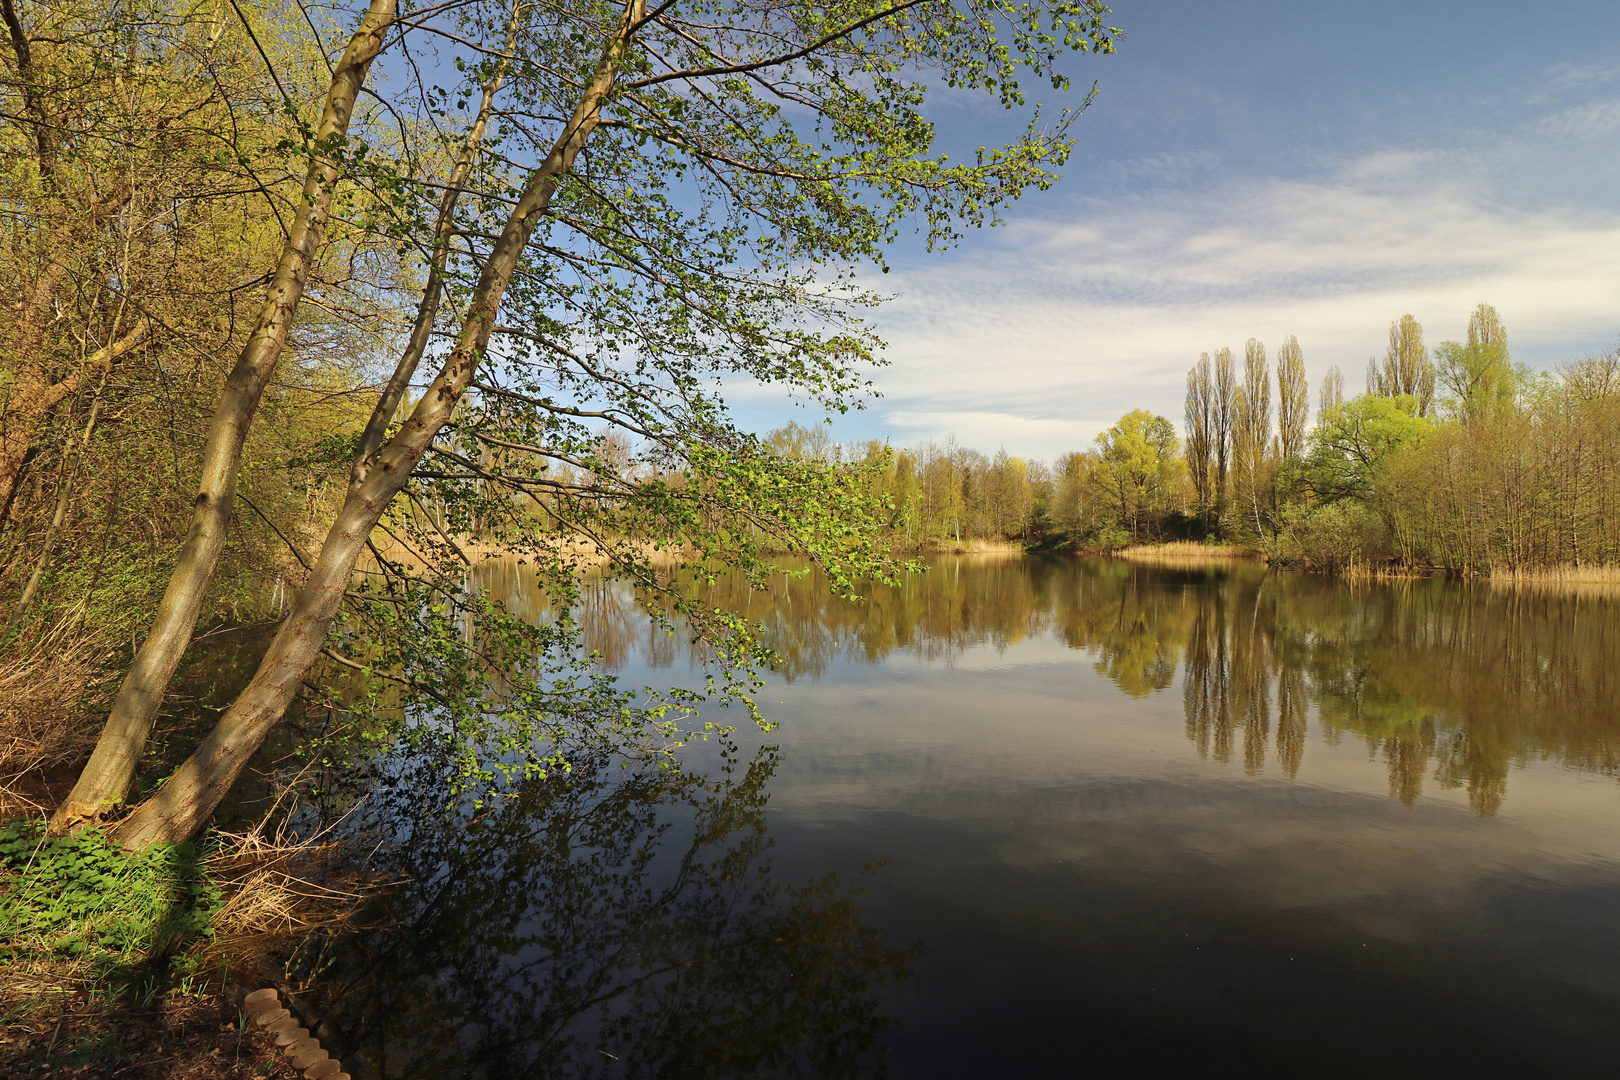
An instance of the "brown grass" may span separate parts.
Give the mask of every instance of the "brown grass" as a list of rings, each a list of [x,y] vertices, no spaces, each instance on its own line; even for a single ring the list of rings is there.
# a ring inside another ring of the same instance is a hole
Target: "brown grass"
[[[1438,573],[1437,569],[1395,565],[1382,562],[1370,562],[1358,556],[1353,555],[1345,567],[1338,571],[1338,576],[1348,579],[1361,580],[1384,580],[1401,581],[1433,578]]]
[[[111,674],[99,663],[98,651],[84,640],[64,640],[64,634],[49,634],[25,653],[0,658],[0,821],[23,815],[39,815],[52,809],[57,793],[50,790],[53,774],[67,772],[86,757],[94,743],[98,724],[86,719],[91,707],[104,701],[111,691]]]
[[[214,939],[205,952],[205,966],[255,973],[265,981],[284,978],[286,972],[269,970],[276,958],[288,958],[313,936],[354,930],[356,914],[369,897],[393,884],[354,865],[341,843],[319,837],[301,841],[255,829],[245,833],[213,833],[220,848],[208,859],[207,870],[220,885],[226,902],[213,919]]]
[[[1262,557],[1253,550],[1235,545],[1213,545],[1192,541],[1176,541],[1157,544],[1133,545],[1110,553],[1115,557],[1134,560],[1157,560],[1162,559],[1204,561],[1256,560]]]
[[[1583,565],[1564,564],[1552,566],[1515,568],[1504,566],[1493,567],[1489,575],[1490,580],[1526,584],[1592,584],[1620,586],[1620,566],[1606,565]]]
[[[1492,588],[1513,591],[1522,590],[1599,598],[1620,598],[1620,566],[1563,564],[1554,566],[1513,568],[1504,566],[1493,567],[1487,578]]]
[[[918,546],[916,550],[923,554],[936,554],[1021,556],[1028,553],[1027,547],[1023,542],[994,539],[969,539],[958,542],[949,540],[941,541],[928,541]]]

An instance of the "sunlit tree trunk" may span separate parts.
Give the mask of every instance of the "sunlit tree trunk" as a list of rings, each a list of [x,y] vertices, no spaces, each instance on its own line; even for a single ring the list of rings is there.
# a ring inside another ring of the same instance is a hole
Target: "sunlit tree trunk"
[[[152,626],[120,688],[93,754],[70,794],[52,817],[52,828],[60,831],[94,819],[125,798],[160,704],[190,640],[225,543],[234,501],[243,445],[261,397],[281,355],[321,239],[339,169],[330,159],[313,155],[294,221],[269,285],[267,298],[214,412],[203,453],[202,477],[192,504],[192,522]],[[334,70],[316,138],[326,142],[345,135],[363,82],[393,20],[397,0],[374,0]]]
[[[399,493],[466,391],[488,344],[504,292],[535,226],[548,207],[559,179],[569,169],[600,121],[600,111],[644,8],[642,0],[632,0],[625,10],[592,79],[548,156],[532,174],[483,264],[453,348],[435,380],[401,428],[366,461],[357,462],[349,492],[297,602],[275,636],[250,683],[202,743],[161,789],[118,828],[116,838],[126,849],[137,850],[157,842],[183,840],[198,832],[292,701],[322,647],[365,543],[391,500]]]

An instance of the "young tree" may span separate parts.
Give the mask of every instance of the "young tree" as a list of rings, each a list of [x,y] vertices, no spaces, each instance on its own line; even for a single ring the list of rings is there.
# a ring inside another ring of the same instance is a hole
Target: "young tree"
[[[1059,456],[1053,468],[1053,492],[1051,512],[1055,522],[1073,539],[1085,531],[1091,507],[1087,498],[1091,468],[1091,452],[1070,452]]]
[[[587,537],[642,588],[661,592],[733,662],[760,655],[744,625],[684,600],[639,552],[636,537],[663,534],[762,574],[754,535],[715,522],[738,512],[824,561],[840,588],[856,573],[884,573],[869,515],[840,474],[777,457],[730,424],[712,384],[727,373],[806,389],[828,408],[851,408],[865,387],[857,370],[875,347],[855,315],[872,298],[820,270],[876,259],[904,221],[920,220],[931,243],[949,243],[959,225],[991,223],[1004,200],[1046,184],[1071,147],[1072,110],[1047,123],[1037,110],[1016,140],[959,165],[935,155],[921,104],[934,81],[990,92],[1010,108],[1025,104],[1020,77],[1064,79],[1053,66],[1062,51],[1109,51],[1114,36],[1092,0],[1004,5],[917,0],[826,8],[583,2],[540,10],[474,3],[389,25],[389,0],[377,0],[344,63],[355,88],[383,33],[436,34],[468,70],[471,85],[423,90],[440,123],[459,100],[498,99],[490,151],[471,174],[413,175],[414,156],[379,162],[334,130],[313,142],[309,205],[318,206],[333,162],[368,180],[379,220],[398,221],[407,240],[437,215],[453,224],[444,278],[457,312],[441,326],[426,295],[421,324],[445,335],[436,375],[397,428],[387,403],[427,354],[410,345],[356,449],[350,489],[304,586],[248,686],[180,769],[116,831],[127,848],[195,834],[283,714],[322,650],[338,662],[371,669],[327,645],[362,550],[401,492],[480,500],[496,522],[514,500],[546,491],[566,507],[570,535]],[[628,716],[655,727],[688,697],[636,711],[622,694],[537,678],[535,655],[563,664],[566,628],[523,627],[470,600],[459,613],[473,629],[414,641],[471,640],[472,649],[424,659],[406,648],[388,652],[401,680],[445,712],[441,730],[462,744],[471,776],[501,766],[477,757],[476,738],[498,716],[512,753],[546,732],[613,729]],[[574,567],[564,549],[531,536],[526,547],[566,598]],[[416,600],[361,600],[358,616],[405,631]],[[602,424],[635,439],[634,461],[604,458]],[[547,471],[564,463],[585,479],[558,483]],[[491,685],[508,688],[499,706],[487,700]],[[440,628],[445,614],[420,616]]]
[[[1412,396],[1388,397],[1366,394],[1325,412],[1312,435],[1310,449],[1300,475],[1315,497],[1323,503],[1351,499],[1369,504],[1379,492],[1385,466],[1400,452],[1422,444],[1434,428],[1431,422],[1417,415],[1417,402]]]
[[[1284,460],[1292,460],[1302,455],[1307,428],[1308,388],[1301,350],[1294,335],[1289,335],[1278,351],[1277,364],[1278,394],[1278,428],[1281,453]]]
[[[1167,419],[1139,409],[1129,413],[1095,440],[1100,456],[1097,480],[1117,513],[1120,526],[1139,539],[1144,533],[1150,516],[1159,509],[1180,464],[1178,445],[1173,426]]]

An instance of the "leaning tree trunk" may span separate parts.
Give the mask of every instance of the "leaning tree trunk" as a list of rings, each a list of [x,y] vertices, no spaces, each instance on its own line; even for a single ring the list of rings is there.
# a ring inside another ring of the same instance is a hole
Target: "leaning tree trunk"
[[[600,119],[600,110],[646,4],[633,0],[627,7],[591,81],[551,151],[533,172],[483,266],[452,352],[407,421],[368,461],[357,463],[349,492],[292,611],[280,627],[251,681],[210,733],[170,779],[114,832],[125,850],[139,850],[157,842],[186,840],[200,831],[251,758],[283,716],[321,650],[367,538],[449,418],[473,378],[492,331],[503,294],[538,219],[546,211],[560,176],[568,171]]]
[[[51,819],[52,830],[65,830],[94,819],[125,798],[164,694],[190,640],[227,536],[244,442],[263,391],[279,360],[321,238],[339,171],[331,159],[312,157],[295,219],[269,287],[267,298],[215,411],[204,450],[201,484],[192,502],[193,518],[153,624],[119,691],[100,739],[78,782]],[[316,139],[322,143],[345,135],[360,89],[393,21],[397,0],[374,0],[334,69]]]

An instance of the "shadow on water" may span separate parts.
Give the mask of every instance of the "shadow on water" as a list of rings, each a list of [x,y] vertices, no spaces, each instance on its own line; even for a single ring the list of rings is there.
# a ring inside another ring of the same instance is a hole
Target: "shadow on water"
[[[743,760],[729,747],[709,776],[598,758],[575,760],[572,773],[528,784],[515,796],[444,821],[430,815],[432,779],[395,774],[369,801],[362,827],[381,835],[377,866],[410,882],[385,900],[389,925],[341,941],[319,977],[345,1036],[343,1061],[357,1077],[852,1077],[881,1075],[886,1021],[878,1012],[881,989],[906,980],[916,949],[890,949],[862,919],[857,895],[832,877],[789,886],[773,876],[765,808],[777,754],[768,747]]]

